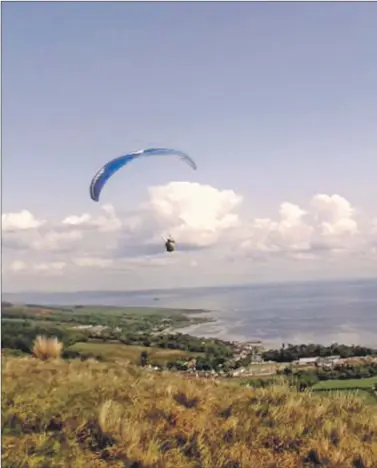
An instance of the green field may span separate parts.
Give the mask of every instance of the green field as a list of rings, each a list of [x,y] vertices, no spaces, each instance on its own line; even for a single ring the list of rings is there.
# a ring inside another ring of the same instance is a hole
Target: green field
[[[339,392],[342,394],[348,394],[358,396],[366,403],[377,405],[377,393],[373,391],[373,387],[377,382],[377,376],[373,377],[361,379],[337,380],[320,381],[312,387],[312,390],[318,394]]]
[[[186,357],[191,358],[198,355],[191,354],[192,353],[179,350],[175,350],[138,346],[127,345],[115,343],[90,342],[86,343],[76,343],[67,349],[83,353],[88,353],[103,357],[105,359],[111,361],[120,360],[129,361],[133,363],[140,363],[140,352],[147,351],[149,362],[164,365],[169,361],[181,359]]]
[[[313,390],[329,390],[364,389],[368,389],[373,388],[373,385],[377,384],[377,376],[368,378],[361,379],[339,380],[331,380],[323,381],[319,382],[313,386]]]

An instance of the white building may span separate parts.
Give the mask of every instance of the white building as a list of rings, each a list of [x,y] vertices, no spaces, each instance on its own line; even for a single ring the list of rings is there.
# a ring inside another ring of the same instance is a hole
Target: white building
[[[294,362],[294,364],[301,365],[313,365],[317,363],[319,359],[319,357],[309,357],[305,358],[301,358],[297,361]]]

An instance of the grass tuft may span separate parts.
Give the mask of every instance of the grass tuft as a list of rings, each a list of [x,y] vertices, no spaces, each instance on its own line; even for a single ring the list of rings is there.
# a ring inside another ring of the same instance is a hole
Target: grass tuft
[[[63,348],[63,344],[55,337],[50,337],[50,338],[43,336],[37,336],[34,342],[32,352],[35,357],[41,360],[55,359],[59,359],[61,356]]]

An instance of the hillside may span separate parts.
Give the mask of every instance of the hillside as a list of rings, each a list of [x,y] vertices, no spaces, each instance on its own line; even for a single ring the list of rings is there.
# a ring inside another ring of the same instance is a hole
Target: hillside
[[[237,387],[228,383],[186,379],[168,372],[152,373],[138,367],[126,364],[74,360],[40,361],[32,357],[3,357],[2,380],[2,461],[4,467],[55,468],[59,467],[200,468],[290,468],[309,467],[370,468],[377,467],[377,411],[375,406],[368,406],[353,395],[312,395],[306,392],[298,393],[283,386],[254,389]]]

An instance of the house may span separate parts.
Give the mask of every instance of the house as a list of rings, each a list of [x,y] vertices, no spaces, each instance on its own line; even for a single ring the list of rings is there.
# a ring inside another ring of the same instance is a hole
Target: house
[[[331,356],[330,356],[323,358],[327,361],[335,362],[340,360],[341,358],[341,356],[339,355],[333,355]]]
[[[340,356],[328,356],[326,357],[319,358],[318,365],[325,368],[331,368],[338,364],[339,364],[343,361],[342,360]]]
[[[299,358],[299,360],[294,362],[294,364],[301,366],[314,365],[318,362],[319,358],[320,357],[308,357],[304,358]]]

